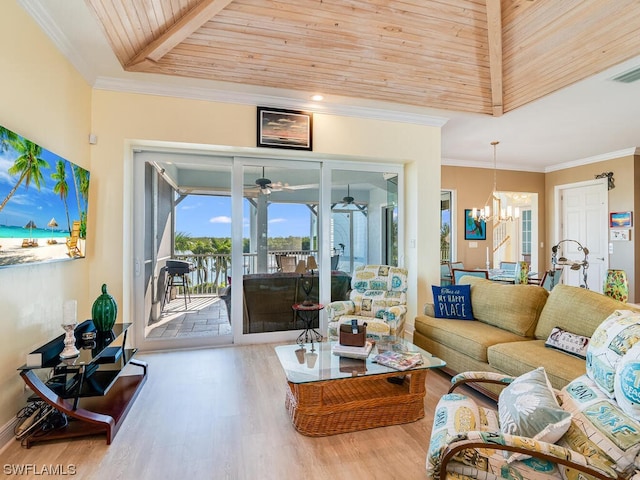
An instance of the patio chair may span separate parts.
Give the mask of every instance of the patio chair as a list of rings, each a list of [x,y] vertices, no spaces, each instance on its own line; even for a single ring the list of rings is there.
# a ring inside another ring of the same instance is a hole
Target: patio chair
[[[328,304],[326,308],[328,315],[328,340],[338,340],[340,324],[349,324],[355,319],[360,326],[367,322],[367,337],[379,339],[386,336],[401,336],[403,330],[406,311],[407,270],[403,268],[384,265],[365,265],[356,267],[351,282],[352,289],[349,295],[349,300],[332,302]]]
[[[295,256],[281,256],[280,259],[280,263],[281,267],[280,271],[285,272],[296,272],[297,260]]]

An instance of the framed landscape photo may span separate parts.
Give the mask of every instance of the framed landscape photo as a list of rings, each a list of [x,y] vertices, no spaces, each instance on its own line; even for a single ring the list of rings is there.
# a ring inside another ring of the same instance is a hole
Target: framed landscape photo
[[[465,240],[486,240],[486,225],[485,221],[479,218],[474,218],[472,209],[465,209],[465,223],[464,227],[465,233]]]
[[[627,228],[632,227],[632,214],[631,210],[626,212],[610,212],[610,228]]]
[[[0,268],[30,264],[85,258],[86,252],[88,203],[90,179],[89,171],[63,158],[6,127],[0,126]]]
[[[313,114],[309,112],[263,107],[257,107],[257,147],[281,148],[312,151],[312,132]]]

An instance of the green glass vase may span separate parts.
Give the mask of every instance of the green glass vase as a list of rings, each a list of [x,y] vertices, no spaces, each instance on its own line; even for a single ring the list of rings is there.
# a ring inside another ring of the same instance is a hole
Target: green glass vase
[[[608,269],[604,285],[603,292],[605,295],[622,302],[627,302],[629,293],[628,281],[624,270]]]
[[[98,332],[110,332],[114,326],[117,316],[117,304],[112,296],[107,291],[107,284],[102,284],[102,293],[95,301],[92,307],[92,320]]]

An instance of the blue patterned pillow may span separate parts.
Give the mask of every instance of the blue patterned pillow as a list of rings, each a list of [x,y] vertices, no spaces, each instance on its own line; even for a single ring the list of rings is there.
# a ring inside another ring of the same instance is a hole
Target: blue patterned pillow
[[[470,285],[454,285],[450,286],[432,286],[434,304],[435,318],[441,318],[467,320],[474,320],[472,309],[470,291]]]

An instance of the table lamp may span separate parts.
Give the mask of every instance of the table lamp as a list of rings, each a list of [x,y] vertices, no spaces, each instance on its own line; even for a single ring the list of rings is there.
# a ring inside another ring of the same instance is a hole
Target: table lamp
[[[59,354],[61,359],[66,359],[75,357],[79,355],[79,351],[75,345],[75,339],[74,330],[77,324],[77,300],[68,300],[64,302],[63,309],[63,320],[61,325],[65,332],[64,347],[63,351]]]

